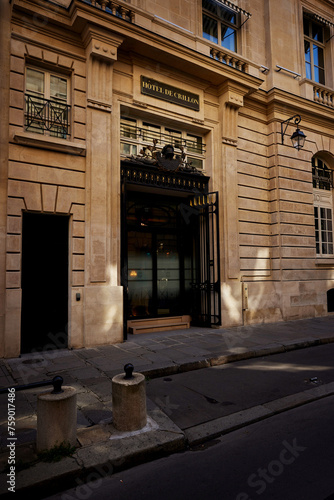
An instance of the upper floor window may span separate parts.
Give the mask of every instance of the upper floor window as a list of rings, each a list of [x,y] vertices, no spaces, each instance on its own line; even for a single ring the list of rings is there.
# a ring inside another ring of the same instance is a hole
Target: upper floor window
[[[315,226],[316,248],[316,254],[323,256],[334,255],[333,244],[333,191],[332,172],[320,158],[314,157],[312,159],[312,168],[314,195],[314,216]]]
[[[307,78],[321,84],[325,84],[325,76],[324,53],[325,44],[324,35],[324,29],[322,25],[316,22],[307,16],[304,16],[304,48],[305,58],[306,78]]]
[[[175,149],[175,154],[185,153],[187,162],[197,169],[203,169],[204,157],[204,144],[201,136],[194,135],[183,130],[179,130],[143,120],[126,117],[122,117],[120,129],[121,141],[121,155],[138,155],[142,148],[155,146],[157,149],[161,149],[166,145],[171,144]]]
[[[236,52],[237,50],[237,30],[238,14],[212,0],[202,0],[203,14],[203,37],[229,50]]]
[[[67,138],[70,134],[69,112],[71,107],[68,104],[69,87],[67,78],[38,68],[27,67],[26,72],[25,101],[25,129],[32,132],[49,135],[62,138]]]

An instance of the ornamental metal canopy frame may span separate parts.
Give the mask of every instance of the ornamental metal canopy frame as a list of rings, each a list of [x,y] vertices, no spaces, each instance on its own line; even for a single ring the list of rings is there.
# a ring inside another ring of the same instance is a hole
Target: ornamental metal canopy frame
[[[193,171],[169,171],[155,165],[150,165],[139,162],[127,160],[123,160],[121,163],[121,178],[123,183],[130,184],[134,184],[142,186],[187,192],[191,194],[207,193],[208,189],[209,177]]]

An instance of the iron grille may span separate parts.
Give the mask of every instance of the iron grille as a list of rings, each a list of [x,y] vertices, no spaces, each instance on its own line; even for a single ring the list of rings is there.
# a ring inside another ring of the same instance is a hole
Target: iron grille
[[[201,140],[195,141],[190,139],[186,139],[172,134],[164,133],[158,130],[151,130],[128,123],[121,123],[121,137],[135,140],[139,140],[153,144],[154,140],[160,145],[172,144],[176,148],[180,149],[183,147],[187,148],[188,154],[189,152],[203,154],[205,153],[205,144],[203,144]]]
[[[61,138],[67,138],[70,134],[70,125],[69,121],[70,117],[70,105],[58,101],[50,100],[26,94],[25,97],[25,123],[26,129],[35,132],[42,133],[45,131],[49,131],[50,135]]]

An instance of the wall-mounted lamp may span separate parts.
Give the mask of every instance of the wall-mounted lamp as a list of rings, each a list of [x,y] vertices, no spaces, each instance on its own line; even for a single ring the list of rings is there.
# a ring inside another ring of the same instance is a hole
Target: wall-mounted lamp
[[[299,124],[301,120],[301,116],[299,115],[295,115],[290,118],[286,120],[281,123],[281,130],[282,144],[284,144],[284,137],[285,133],[290,121],[294,119],[295,125],[297,125],[297,129],[296,130],[292,135],[290,139],[291,139],[293,147],[297,149],[298,151],[302,148],[303,148],[305,142],[306,136],[299,128],[298,125]],[[284,127],[285,124],[285,129]]]

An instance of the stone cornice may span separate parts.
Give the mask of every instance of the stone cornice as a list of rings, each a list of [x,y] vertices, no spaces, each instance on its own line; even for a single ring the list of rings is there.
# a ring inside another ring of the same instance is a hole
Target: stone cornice
[[[83,22],[97,27],[104,32],[109,32],[111,37],[116,36],[125,40],[119,49],[146,57],[162,59],[172,68],[191,74],[204,81],[209,81],[214,85],[219,85],[229,79],[239,82],[247,88],[249,93],[256,90],[264,83],[262,79],[234,68],[215,60],[210,56],[175,41],[136,24],[125,21],[104,11],[96,9],[92,6],[77,0],[73,0],[69,10],[73,26],[76,31]]]
[[[290,108],[292,114],[301,114],[308,118],[311,123],[323,124],[326,120],[332,125],[334,117],[334,109],[315,102],[312,100],[286,92],[283,90],[274,88],[267,92],[267,102],[269,110],[268,115],[271,108],[275,114],[279,113],[282,109],[282,116],[285,116]]]
[[[23,132],[21,133],[16,133],[13,138],[14,142],[21,145],[26,146],[44,149],[76,155],[81,156],[86,156],[86,144],[78,143],[71,141],[54,137],[45,136],[37,134]]]

